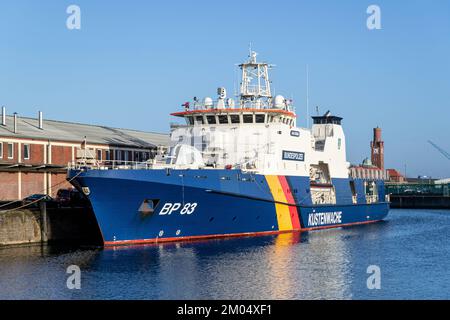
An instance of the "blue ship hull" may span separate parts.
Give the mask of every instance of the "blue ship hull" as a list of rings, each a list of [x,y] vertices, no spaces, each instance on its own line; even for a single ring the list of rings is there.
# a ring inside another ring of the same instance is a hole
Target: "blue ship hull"
[[[112,245],[220,237],[276,233],[338,227],[375,222],[385,218],[389,210],[389,203],[383,202],[368,204],[365,199],[362,180],[353,180],[358,194],[357,204],[353,203],[349,179],[332,179],[336,192],[336,205],[313,205],[311,201],[309,177],[287,176],[267,176],[244,173],[239,170],[88,170],[84,171],[70,170],[68,174],[68,180],[81,191],[88,194],[101,231],[105,245]],[[377,185],[380,199],[384,199],[384,183],[378,180]]]

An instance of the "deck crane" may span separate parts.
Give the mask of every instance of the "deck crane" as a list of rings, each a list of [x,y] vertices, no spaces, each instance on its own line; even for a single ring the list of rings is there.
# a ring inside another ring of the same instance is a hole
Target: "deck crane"
[[[428,142],[430,144],[436,149],[445,157],[449,160],[450,160],[450,154],[440,147],[431,141],[429,139]]]

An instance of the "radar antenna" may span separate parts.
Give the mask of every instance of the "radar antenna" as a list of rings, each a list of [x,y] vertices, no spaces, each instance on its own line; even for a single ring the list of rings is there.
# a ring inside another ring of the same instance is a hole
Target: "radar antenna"
[[[268,69],[274,66],[263,62],[257,62],[257,53],[251,50],[251,44],[248,61],[239,65],[239,66],[242,71],[242,78],[240,86],[240,108],[259,108],[270,107],[272,96],[268,70]]]

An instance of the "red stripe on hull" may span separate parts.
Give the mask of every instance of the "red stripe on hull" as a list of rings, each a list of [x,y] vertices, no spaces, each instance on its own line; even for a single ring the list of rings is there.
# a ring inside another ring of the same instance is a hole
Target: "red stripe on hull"
[[[270,235],[274,235],[284,233],[293,232],[288,230],[289,231],[271,231],[263,232],[241,233],[233,234],[213,235],[195,236],[183,237],[161,238],[134,240],[107,241],[104,242],[105,245],[121,245],[134,244],[157,243],[169,242],[190,241],[201,240],[206,239],[229,238],[236,237],[257,236]]]
[[[292,226],[293,230],[300,230],[301,228],[299,217],[298,209],[297,209],[295,201],[293,197],[287,180],[285,176],[278,176],[278,178],[283,189],[283,191],[287,200],[287,202],[294,206],[289,206],[290,215],[291,215]]]
[[[383,220],[375,220],[373,221],[357,222],[353,223],[337,225],[318,227],[308,228],[304,228],[299,230],[285,231],[272,231],[264,232],[242,233],[234,234],[214,235],[196,236],[184,237],[162,238],[135,240],[106,241],[104,243],[105,246],[121,246],[141,244],[157,243],[161,243],[191,241],[213,239],[225,238],[244,237],[248,237],[270,235],[274,235],[286,233],[302,232],[327,229],[337,228],[358,225],[362,225],[374,223],[382,221]]]

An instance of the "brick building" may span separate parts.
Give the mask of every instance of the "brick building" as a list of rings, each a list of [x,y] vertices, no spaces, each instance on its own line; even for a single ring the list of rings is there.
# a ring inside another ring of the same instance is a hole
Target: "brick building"
[[[373,140],[370,145],[371,147],[371,159],[365,159],[362,164],[358,165],[352,165],[350,168],[350,175],[355,178],[366,179],[376,179],[389,180],[389,172],[385,170],[384,165],[384,141],[382,141],[381,133],[382,133],[381,129],[378,127],[373,129]]]
[[[374,166],[382,170],[384,170],[384,141],[382,141],[381,134],[381,128],[378,127],[373,129],[374,134],[373,141],[371,141],[371,161]]]
[[[387,170],[389,177],[389,182],[401,183],[405,183],[406,181],[405,177],[397,170],[395,169],[387,169]]]
[[[66,181],[66,174],[68,164],[87,154],[92,158],[103,161],[144,161],[154,156],[158,147],[166,147],[169,143],[169,136],[165,134],[146,132],[131,130],[42,119],[42,112],[37,119],[6,115],[4,108],[0,126],[0,200],[17,200],[36,193],[44,193],[55,196],[58,189],[71,186]]]

